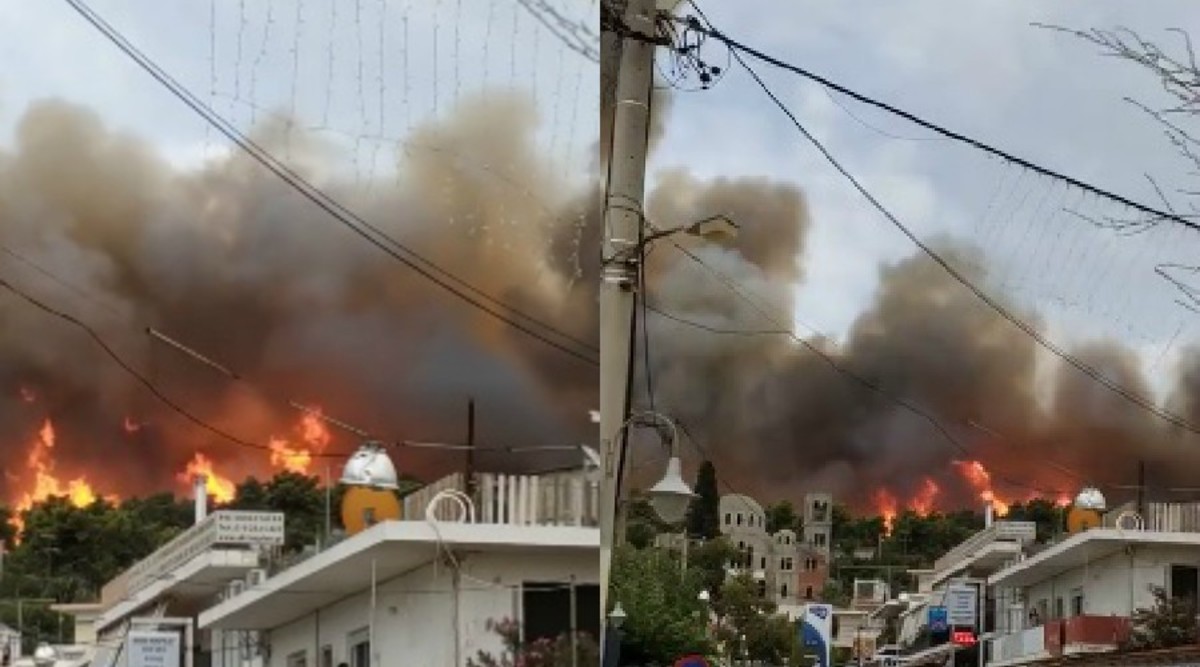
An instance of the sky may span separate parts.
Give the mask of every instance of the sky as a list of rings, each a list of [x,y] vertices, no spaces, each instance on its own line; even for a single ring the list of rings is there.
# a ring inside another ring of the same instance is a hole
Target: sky
[[[1036,22],[1081,29],[1129,27],[1170,47],[1183,47],[1172,27],[1195,25],[1200,8],[1188,2],[1123,2],[1049,3],[1023,1],[778,3],[750,0],[736,3],[705,2],[701,6],[718,29],[765,52],[1026,159],[1147,204],[1161,205],[1146,175],[1154,176],[1180,206],[1170,187],[1182,183],[1187,170],[1154,123],[1124,98],[1129,97],[1154,105],[1165,100],[1157,81],[1138,67],[1101,55],[1095,45],[1032,25]],[[886,206],[926,241],[944,236],[984,244],[1002,296],[1038,311],[1055,343],[1111,338],[1137,350],[1157,393],[1170,385],[1172,362],[1188,342],[1200,339],[1195,314],[1177,305],[1172,288],[1153,273],[1157,262],[1186,261],[1200,250],[1200,235],[1174,228],[1123,238],[1089,229],[1070,213],[1120,215],[1122,210],[937,138],[927,131],[782,71],[751,63],[799,119]],[[663,136],[651,162],[652,175],[685,165],[698,178],[762,176],[802,186],[813,220],[792,316],[800,333],[821,332],[840,339],[877,288],[880,265],[910,256],[916,249],[835,172],[736,64],[711,91],[673,93]],[[704,47],[708,62],[729,63],[724,48],[714,43]]]

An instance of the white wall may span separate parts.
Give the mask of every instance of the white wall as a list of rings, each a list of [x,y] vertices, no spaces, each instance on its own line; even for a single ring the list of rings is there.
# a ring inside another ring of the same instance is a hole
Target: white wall
[[[452,576],[449,568],[427,566],[391,581],[381,582],[378,586],[374,651],[380,667],[407,665],[454,665],[454,649]],[[569,581],[573,573],[578,584],[598,584],[598,560],[586,554],[526,557],[522,560],[496,553],[460,557],[463,575],[459,590],[458,621],[460,633],[459,665],[482,650],[498,654],[503,647],[497,636],[486,628],[488,621],[520,617],[521,592],[513,587],[525,581]],[[269,667],[285,667],[288,656],[298,651],[306,651],[309,665],[316,665],[319,647],[332,644],[335,664],[348,660],[348,635],[370,624],[370,590],[360,592],[320,611],[319,616],[311,614],[286,626],[272,630],[266,640],[271,647]]]
[[[1088,615],[1111,615],[1128,617],[1137,609],[1153,605],[1152,586],[1167,586],[1170,565],[1200,565],[1200,547],[1145,545],[1137,547],[1132,555],[1120,552],[1095,561],[1087,562],[1030,587],[1026,591],[1025,606],[1026,614],[1044,598],[1047,602],[1048,615],[1042,618],[1043,623],[1053,617],[1055,598],[1062,598],[1065,615],[1071,616],[1071,596],[1075,590],[1082,589],[1084,596],[1083,614]],[[998,601],[1005,605],[1013,600],[1010,590]]]

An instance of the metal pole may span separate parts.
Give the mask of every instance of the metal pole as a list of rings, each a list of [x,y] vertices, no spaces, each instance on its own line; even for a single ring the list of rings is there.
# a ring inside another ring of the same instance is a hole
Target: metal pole
[[[649,115],[649,100],[652,81],[654,46],[647,42],[627,37],[622,39],[621,59],[618,72],[604,219],[605,232],[599,320],[600,332],[600,450],[602,465],[600,518],[601,522],[600,597],[602,618],[606,615],[612,550],[615,539],[615,518],[618,501],[618,463],[623,440],[621,433],[625,418],[631,344],[630,328],[633,320],[637,274],[636,258],[642,222]],[[624,23],[633,31],[649,37],[655,34],[655,0],[629,0]]]
[[[577,617],[577,597],[575,575],[572,574],[570,578],[570,615],[571,663],[572,667],[578,667],[578,640]]]
[[[466,443],[467,447],[465,454],[466,458],[464,485],[464,490],[468,497],[475,501],[475,410],[475,406],[474,399],[470,399],[468,403],[468,412],[467,435]]]

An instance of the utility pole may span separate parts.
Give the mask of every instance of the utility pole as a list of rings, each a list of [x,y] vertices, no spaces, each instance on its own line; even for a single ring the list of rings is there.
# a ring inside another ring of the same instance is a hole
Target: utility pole
[[[656,5],[654,0],[628,0],[623,25],[634,35],[623,36],[617,80],[605,202],[599,323],[600,331],[600,375],[601,539],[601,618],[606,617],[618,494],[619,462],[622,456],[624,424],[626,420],[630,357],[632,348],[630,332],[633,321],[638,268],[637,259],[643,227],[642,205],[644,197],[650,99],[653,67]]]

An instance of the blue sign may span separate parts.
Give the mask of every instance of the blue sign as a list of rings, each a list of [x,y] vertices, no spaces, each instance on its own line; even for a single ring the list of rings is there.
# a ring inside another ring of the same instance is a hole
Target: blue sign
[[[831,667],[831,648],[832,606],[823,604],[811,604],[805,606],[799,623],[800,627],[800,638],[803,646],[813,649],[816,655],[816,663],[813,667]]]
[[[928,618],[929,630],[934,633],[945,632],[949,630],[948,615],[947,607],[941,606],[931,606],[928,610]]]

